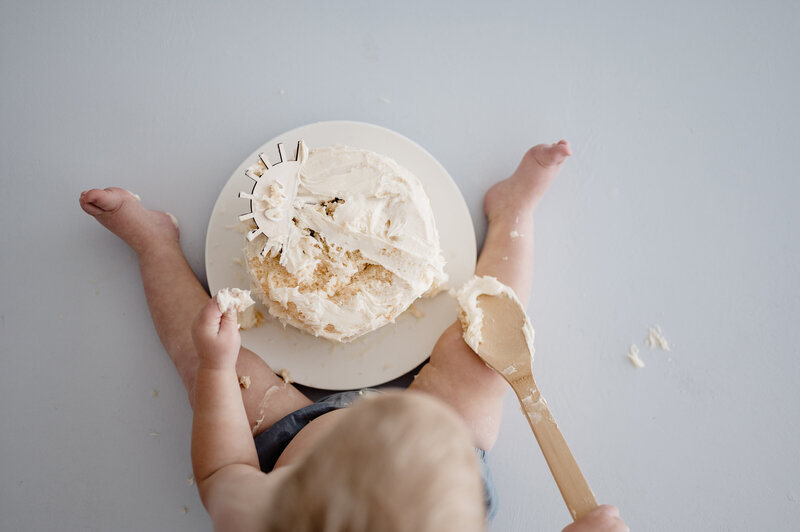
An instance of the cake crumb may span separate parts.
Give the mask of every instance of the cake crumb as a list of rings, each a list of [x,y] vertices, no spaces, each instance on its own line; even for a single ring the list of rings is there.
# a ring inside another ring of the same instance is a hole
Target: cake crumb
[[[664,336],[662,331],[659,325],[655,325],[654,327],[648,327],[648,334],[645,340],[645,344],[652,349],[657,346],[661,349],[665,351],[671,351],[668,342]]]
[[[260,326],[264,321],[264,316],[254,305],[246,309],[238,315],[239,323],[239,328],[243,330],[254,328]]]
[[[280,95],[285,95],[286,91],[284,89],[280,89],[279,92]]]
[[[290,371],[285,368],[281,370],[278,374],[283,380],[286,384],[290,384],[292,382],[291,377]]]
[[[187,515],[189,510],[187,506],[184,505],[182,508],[185,516],[186,515]]]
[[[237,265],[238,266],[243,266],[244,264],[241,258],[239,257],[233,257],[232,260],[233,264]]]
[[[631,344],[629,349],[628,358],[633,365],[637,368],[643,368],[645,365],[639,356],[639,348],[635,344]]]
[[[391,104],[391,100],[390,100],[387,98],[382,96],[377,99],[382,103],[387,104]]]
[[[190,486],[194,485],[195,481],[195,479],[193,475],[188,478],[187,477],[187,482],[189,486]]]
[[[150,435],[152,437],[159,437],[160,435],[160,433],[156,432],[151,432]]]
[[[424,317],[426,315],[420,309],[413,304],[412,304],[408,307],[408,311],[416,318],[419,319]]]
[[[512,230],[509,234],[511,238],[517,238],[521,236],[522,236],[518,231],[514,230]]]
[[[151,390],[151,395],[153,398],[157,398],[159,395],[159,394],[158,390],[154,389]]]
[[[239,382],[240,386],[244,389],[248,389],[250,387],[251,383],[251,378],[249,375],[239,376]]]

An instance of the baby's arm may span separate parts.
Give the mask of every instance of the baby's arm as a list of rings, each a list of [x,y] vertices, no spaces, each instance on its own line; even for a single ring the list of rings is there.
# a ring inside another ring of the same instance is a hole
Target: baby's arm
[[[241,396],[237,374],[235,369],[240,345],[240,338],[235,310],[222,315],[215,299],[211,299],[198,316],[193,326],[192,335],[200,360],[195,382],[195,396],[191,446],[193,469],[201,498],[208,511],[214,518],[215,479],[219,488],[231,481],[231,475],[240,474],[260,473],[259,463],[252,435]]]

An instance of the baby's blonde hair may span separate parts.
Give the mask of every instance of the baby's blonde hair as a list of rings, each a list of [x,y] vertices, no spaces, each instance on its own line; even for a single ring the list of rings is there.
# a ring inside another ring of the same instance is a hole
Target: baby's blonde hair
[[[267,529],[273,532],[468,532],[485,530],[485,506],[477,456],[465,426],[453,411],[441,402],[423,394],[407,392],[389,394],[363,400],[348,412],[286,479],[275,500]]]

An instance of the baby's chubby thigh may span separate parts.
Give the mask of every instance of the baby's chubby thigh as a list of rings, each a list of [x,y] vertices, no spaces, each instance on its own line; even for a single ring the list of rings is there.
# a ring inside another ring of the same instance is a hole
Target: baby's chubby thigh
[[[475,446],[487,451],[495,444],[501,420],[503,397],[507,389],[505,381],[482,361],[463,340],[461,323],[455,321],[441,336],[434,347],[430,360],[422,369],[410,386],[411,389],[428,393],[438,398],[453,408],[461,417],[473,435]]]
[[[333,429],[340,420],[351,411],[347,408],[343,408],[325,413],[312,421],[297,433],[280,456],[275,465],[275,469],[285,466],[299,463],[329,431]]]

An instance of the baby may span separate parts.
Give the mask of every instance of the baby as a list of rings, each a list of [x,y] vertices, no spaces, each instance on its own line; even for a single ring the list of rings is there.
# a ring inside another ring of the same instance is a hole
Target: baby
[[[462,339],[460,322],[456,321],[440,336],[429,358],[406,393],[365,390],[335,394],[315,403],[275,374],[261,358],[241,346],[235,311],[222,313],[191,270],[181,250],[177,225],[170,214],[145,209],[133,194],[119,187],[82,192],[80,206],[137,252],[143,284],[153,323],[187,390],[194,413],[192,433],[192,462],[200,496],[217,530],[334,531],[483,531],[496,506],[485,456],[497,440],[506,382],[478,358]],[[476,267],[476,275],[491,275],[512,288],[526,306],[531,289],[533,264],[532,213],[572,150],[564,139],[553,145],[537,145],[528,151],[511,177],[493,185],[485,195],[484,210],[489,222],[486,239]],[[603,506],[565,528],[564,532],[627,530],[615,507]],[[248,387],[240,386],[239,376],[250,376]]]

